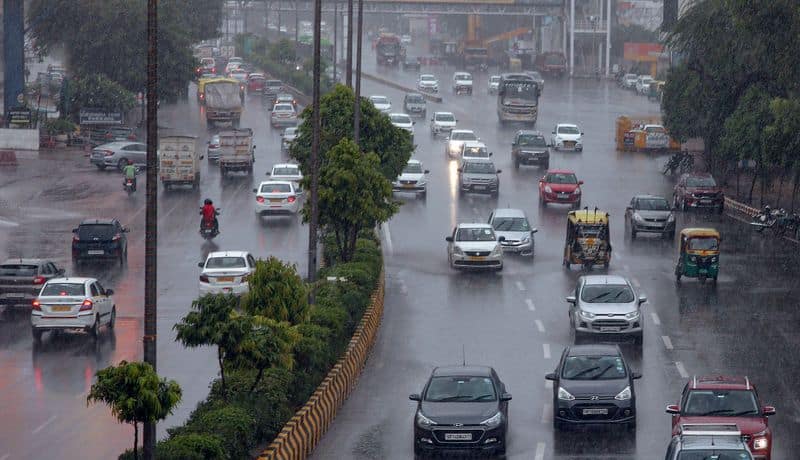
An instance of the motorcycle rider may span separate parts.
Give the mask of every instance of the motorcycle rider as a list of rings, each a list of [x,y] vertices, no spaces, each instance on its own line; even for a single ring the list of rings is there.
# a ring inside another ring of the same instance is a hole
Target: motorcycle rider
[[[123,172],[125,179],[123,183],[124,186],[127,180],[131,180],[133,185],[133,191],[136,191],[137,185],[136,172],[137,172],[132,160],[129,159],[127,165],[123,167]]]
[[[202,208],[201,213],[203,216],[201,222],[201,230],[204,223],[211,221],[213,222],[213,230],[215,234],[219,232],[218,227],[218,221],[216,217],[216,210],[213,204],[212,200],[208,198],[204,200],[204,205]]]

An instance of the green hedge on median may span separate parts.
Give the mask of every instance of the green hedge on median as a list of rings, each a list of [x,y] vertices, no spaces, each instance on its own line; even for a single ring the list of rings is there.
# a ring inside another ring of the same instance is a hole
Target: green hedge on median
[[[357,241],[357,250],[353,262],[339,263],[326,253],[327,268],[321,269],[314,290],[315,304],[310,307],[306,320],[292,327],[295,337],[292,346],[293,366],[289,368],[267,368],[258,384],[252,388],[257,372],[253,369],[227,366],[225,374],[227,395],[223,395],[220,379],[212,380],[208,397],[200,402],[183,425],[168,429],[168,437],[157,444],[156,455],[159,460],[229,460],[248,459],[274,439],[288,420],[308,399],[343,353],[366,309],[379,280],[383,262],[378,240],[372,232],[366,233]],[[133,460],[133,454],[130,449],[120,456],[120,460]],[[327,281],[327,277],[345,278],[345,281]]]

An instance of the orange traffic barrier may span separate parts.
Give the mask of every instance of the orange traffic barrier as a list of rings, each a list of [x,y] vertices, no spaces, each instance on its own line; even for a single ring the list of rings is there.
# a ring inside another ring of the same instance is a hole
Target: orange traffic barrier
[[[17,165],[17,160],[15,151],[11,150],[2,150],[0,153],[0,165]]]

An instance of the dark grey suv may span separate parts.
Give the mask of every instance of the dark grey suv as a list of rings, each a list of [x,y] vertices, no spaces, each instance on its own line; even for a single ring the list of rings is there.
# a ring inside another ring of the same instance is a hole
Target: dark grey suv
[[[516,170],[521,165],[534,165],[544,169],[549,169],[549,164],[550,154],[546,139],[542,133],[538,131],[526,130],[518,130],[511,145],[512,148],[511,153]]]
[[[121,266],[127,259],[127,234],[129,230],[116,219],[88,219],[81,222],[77,228],[73,229],[72,252],[72,259],[75,264],[91,259],[117,260]]]
[[[466,192],[490,193],[493,196],[497,196],[499,189],[499,174],[501,170],[497,169],[492,161],[484,160],[464,160],[458,169],[459,177],[459,194],[463,195]]]

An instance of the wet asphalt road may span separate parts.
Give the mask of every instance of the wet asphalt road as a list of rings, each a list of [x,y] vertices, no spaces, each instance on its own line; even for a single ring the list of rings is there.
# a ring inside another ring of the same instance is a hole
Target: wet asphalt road
[[[358,385],[312,456],[316,459],[412,459],[412,427],[415,404],[406,395],[420,392],[434,366],[461,364],[463,346],[467,363],[493,365],[511,392],[508,459],[662,459],[670,437],[670,419],[663,407],[676,402],[690,374],[746,374],[758,387],[764,404],[776,404],[779,413],[770,419],[774,432],[773,459],[792,459],[800,449],[800,404],[794,384],[800,376],[794,360],[798,346],[796,246],[774,244],[728,216],[679,214],[677,227],[710,226],[722,231],[722,269],[717,290],[694,280],[674,283],[675,243],[647,235],[632,240],[625,234],[624,210],[632,195],[646,192],[670,196],[673,182],[658,171],[668,157],[614,151],[614,121],[617,116],[658,114],[658,106],[611,83],[583,80],[546,81],[537,128],[547,135],[556,122],[576,122],[585,132],[583,153],[551,152],[551,168],[573,168],[584,183],[582,205],[610,210],[614,256],[608,273],[627,276],[650,300],[643,306],[645,335],[644,347],[618,341],[632,368],[645,376],[636,382],[639,427],[633,437],[621,429],[590,428],[555,435],[552,426],[552,392],[543,375],[553,371],[563,348],[571,343],[565,298],[581,273],[561,267],[567,209],[557,206],[539,208],[536,183],[542,172],[534,168],[513,169],[509,147],[515,127],[501,127],[495,118],[495,98],[486,94],[486,75],[477,75],[474,96],[455,96],[448,90],[453,68],[422,68],[438,76],[444,104],[429,104],[428,111],[452,110],[459,120],[459,128],[473,129],[489,148],[501,173],[500,196],[457,195],[455,161],[445,159],[442,140],[431,139],[427,120],[416,122],[416,156],[431,171],[427,201],[406,197],[399,213],[383,228],[387,271],[386,308],[380,334]],[[534,260],[508,256],[502,273],[457,273],[448,267],[445,238],[457,222],[486,221],[493,207],[522,207],[538,230]],[[388,95],[397,111],[402,107],[402,93],[363,80],[364,94]],[[378,74],[413,87],[417,72],[381,69]],[[375,72],[374,58],[368,53],[363,64],[365,71]]]
[[[627,239],[621,217],[632,194],[643,192],[670,194],[672,182],[657,172],[665,157],[615,152],[613,145],[614,118],[620,115],[657,113],[657,107],[640,97],[597,81],[547,81],[537,128],[547,133],[557,121],[576,121],[586,134],[584,153],[552,153],[551,167],[573,168],[584,182],[584,205],[604,208],[612,212],[612,240],[616,254],[608,272],[626,275],[650,300],[645,306],[645,343],[641,351],[629,344],[621,345],[633,368],[645,375],[637,384],[639,419],[635,438],[614,430],[584,430],[557,436],[552,432],[549,405],[551,395],[543,378],[570,340],[564,298],[581,273],[560,267],[566,208],[538,208],[536,182],[542,172],[528,167],[514,171],[508,150],[515,127],[499,127],[494,110],[495,98],[485,95],[485,76],[477,76],[475,95],[456,97],[443,91],[444,104],[430,104],[429,110],[454,110],[463,128],[473,128],[492,150],[501,174],[500,197],[457,196],[455,162],[444,158],[442,140],[429,137],[426,121],[418,121],[416,129],[417,156],[431,172],[427,200],[403,197],[404,206],[384,229],[387,271],[386,311],[378,341],[358,386],[313,456],[320,459],[407,459],[412,457],[411,425],[414,407],[406,395],[418,391],[434,366],[461,363],[463,345],[468,363],[494,365],[514,396],[510,406],[509,457],[517,459],[626,458],[647,460],[662,457],[669,438],[669,418],[662,409],[677,399],[687,375],[710,373],[748,374],[759,387],[764,403],[777,405],[778,414],[772,418],[775,459],[791,459],[799,448],[800,404],[793,383],[800,380],[793,358],[798,345],[796,248],[777,245],[727,217],[680,214],[677,226],[711,225],[724,233],[722,271],[717,289],[690,280],[677,287],[672,274],[676,245],[655,238]],[[101,265],[83,268],[76,274],[97,276],[114,291],[120,321],[114,335],[105,332],[96,346],[81,335],[45,336],[43,347],[34,351],[26,314],[5,315],[0,326],[0,460],[43,458],[58,451],[61,458],[109,459],[131,445],[133,429],[116,423],[104,405],[86,407],[85,396],[96,371],[110,364],[141,357],[144,211],[144,188],[129,198],[122,192],[118,173],[96,171],[81,155],[56,154],[36,161],[21,158],[18,168],[0,167],[0,256],[54,257],[74,273],[69,264],[70,229],[85,217],[118,217],[131,228],[127,267]],[[266,115],[257,101],[249,101],[242,125],[256,130],[256,176],[221,180],[216,166],[202,162],[202,192],[159,192],[159,372],[183,386],[184,402],[158,431],[181,421],[204,396],[217,368],[212,349],[187,350],[175,342],[171,326],[186,313],[197,292],[197,263],[212,249],[242,249],[295,262],[303,274],[308,232],[298,219],[256,219],[252,213],[250,188],[280,156],[278,134],[267,127]],[[456,273],[447,267],[444,238],[459,221],[484,221],[495,206],[522,207],[538,230],[534,261],[510,257],[502,274]],[[161,110],[159,124],[176,132],[196,134],[201,147],[208,136],[197,105],[193,101]],[[208,195],[222,208],[220,237],[206,244],[197,234],[199,203]],[[399,107],[402,93],[363,80],[364,95],[385,94]],[[416,74],[393,71],[392,79],[413,85]],[[447,90],[452,69],[436,68],[443,89]],[[365,72],[375,68],[368,50],[364,59]]]

